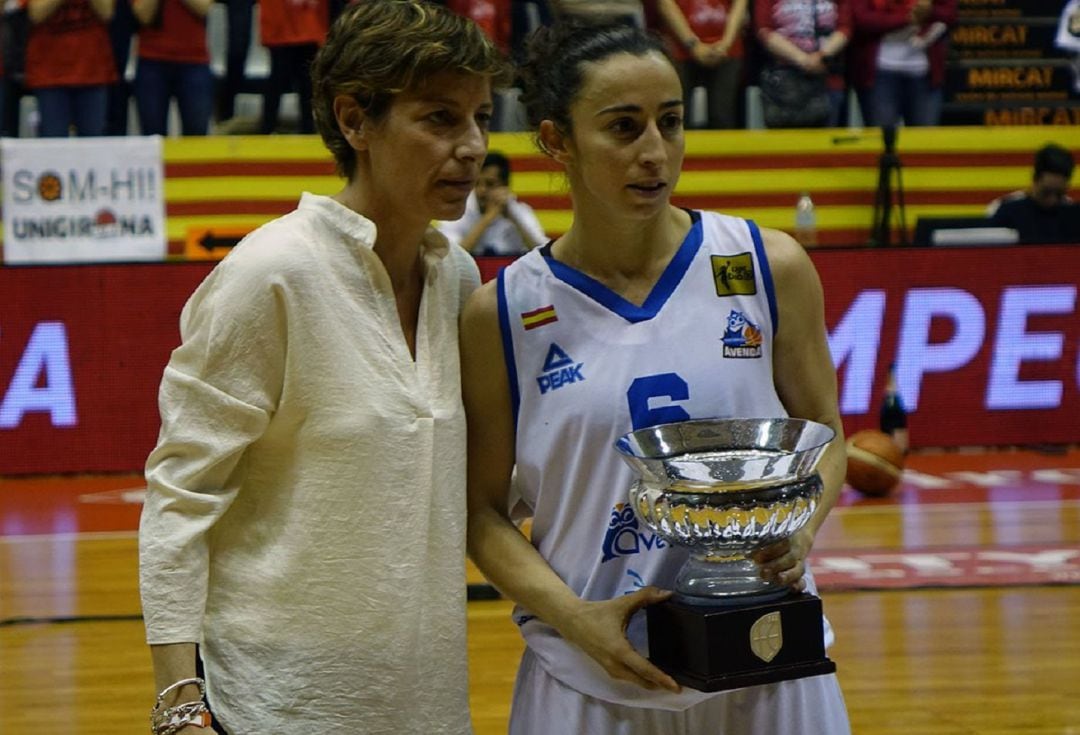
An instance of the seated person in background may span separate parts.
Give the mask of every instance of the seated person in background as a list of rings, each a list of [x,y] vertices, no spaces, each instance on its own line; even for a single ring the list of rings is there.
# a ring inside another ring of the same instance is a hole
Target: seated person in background
[[[993,225],[1017,230],[1021,243],[1043,243],[1080,242],[1080,206],[1072,202],[1067,195],[1074,166],[1073,156],[1066,148],[1053,144],[1049,144],[1036,151],[1032,187],[1026,191],[1017,191],[994,200],[987,208],[987,214]]]
[[[510,162],[504,155],[491,151],[485,158],[474,192],[469,196],[464,214],[461,219],[451,222],[439,222],[437,227],[451,242],[459,245],[476,256],[499,256],[520,255],[548,241],[543,228],[531,207],[517,199],[510,190]]]

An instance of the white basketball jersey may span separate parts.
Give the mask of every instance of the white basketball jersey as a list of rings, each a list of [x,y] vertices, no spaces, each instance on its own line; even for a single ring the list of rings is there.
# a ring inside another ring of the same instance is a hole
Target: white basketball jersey
[[[636,519],[627,498],[635,476],[612,446],[626,432],[658,424],[689,419],[787,416],[773,385],[772,362],[777,311],[771,276],[760,234],[753,222],[708,212],[692,212],[693,228],[642,306],[631,304],[600,283],[551,257],[550,246],[532,251],[504,269],[498,283],[499,313],[516,421],[516,489],[533,517],[532,542],[560,577],[583,599],[606,600],[651,584],[669,590],[687,554],[682,548],[669,547]],[[654,693],[609,678],[598,665],[522,608],[514,612],[526,640],[549,673],[575,689],[604,700],[640,706],[684,709],[711,695],[684,689],[684,694]],[[628,635],[638,650],[647,651],[643,613],[633,619]]]

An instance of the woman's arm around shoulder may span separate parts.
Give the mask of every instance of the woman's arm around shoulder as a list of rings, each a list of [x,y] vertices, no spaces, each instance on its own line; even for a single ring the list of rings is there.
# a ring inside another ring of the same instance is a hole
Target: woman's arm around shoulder
[[[468,428],[468,553],[477,566],[502,593],[516,601],[596,660],[612,677],[636,683],[644,687],[677,689],[675,682],[637,653],[625,638],[624,631],[631,615],[642,606],[664,599],[667,595],[651,587],[614,600],[599,602],[582,601],[560,578],[509,518],[508,500],[511,474],[515,460],[515,426],[500,326],[497,282],[493,281],[482,286],[467,302],[461,324],[461,356],[463,392]]]

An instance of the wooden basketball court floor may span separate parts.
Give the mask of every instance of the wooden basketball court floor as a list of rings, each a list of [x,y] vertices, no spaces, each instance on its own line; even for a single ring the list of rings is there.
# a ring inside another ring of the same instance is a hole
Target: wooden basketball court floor
[[[1048,453],[1026,450],[921,454],[911,457],[903,485],[888,499],[866,499],[848,489],[823,530],[813,555],[826,611],[838,634],[830,656],[837,662],[855,733],[870,735],[931,735],[1080,734],[1080,449]],[[148,651],[143,643],[136,578],[136,530],[142,489],[140,477],[0,478],[0,734],[5,735],[115,735],[147,732],[147,712],[154,695]],[[497,600],[469,602],[472,710],[477,735],[503,734],[521,641],[509,619],[510,603]],[[552,735],[577,735],[562,732],[553,716]]]

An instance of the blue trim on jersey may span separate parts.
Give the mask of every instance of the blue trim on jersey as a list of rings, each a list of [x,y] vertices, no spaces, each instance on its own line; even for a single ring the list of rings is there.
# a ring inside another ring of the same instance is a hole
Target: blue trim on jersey
[[[754,221],[747,219],[746,222],[749,228],[759,263],[761,267],[761,272],[768,303],[774,338],[777,333],[778,325],[778,311],[775,290],[770,267],[759,228]]]
[[[541,252],[553,275],[631,323],[646,321],[655,317],[680,283],[701,246],[703,239],[703,228],[699,212],[689,211],[692,221],[692,226],[684,240],[643,304],[638,306],[628,301],[595,279],[553,258],[550,246],[543,248]]]
[[[502,338],[504,357],[506,365],[515,429],[517,425],[520,402],[520,396],[508,307],[505,289],[505,268],[500,270],[497,276],[497,295],[499,326]]]

